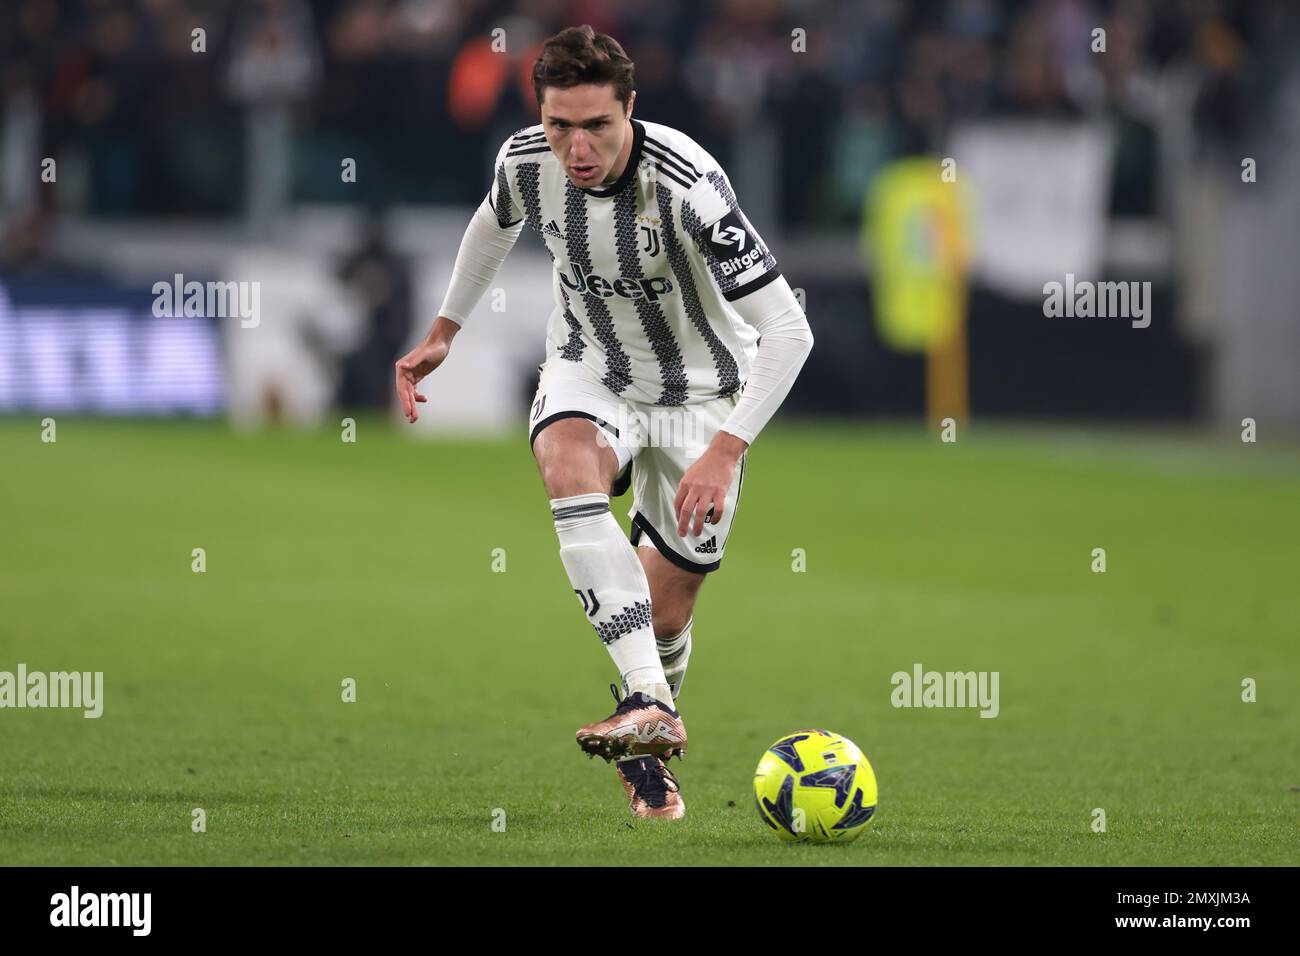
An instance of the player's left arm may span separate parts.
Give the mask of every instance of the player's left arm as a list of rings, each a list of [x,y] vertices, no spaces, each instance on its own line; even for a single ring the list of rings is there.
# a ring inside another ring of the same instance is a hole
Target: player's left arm
[[[739,401],[702,456],[685,472],[675,500],[679,534],[685,535],[689,526],[695,535],[702,533],[705,516],[712,510],[714,524],[723,518],[726,497],[737,463],[789,393],[814,343],[807,317],[767,247],[736,204],[725,177],[720,172],[710,180],[703,178],[691,192],[701,194],[697,200],[704,213],[690,217],[699,224],[691,235],[716,284],[744,320],[760,332],[759,346]],[[723,264],[735,260],[736,245],[749,249],[752,263],[739,271],[729,270]]]

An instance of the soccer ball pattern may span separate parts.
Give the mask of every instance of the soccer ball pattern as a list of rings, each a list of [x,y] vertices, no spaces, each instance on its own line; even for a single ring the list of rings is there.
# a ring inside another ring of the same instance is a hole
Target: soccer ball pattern
[[[754,786],[759,817],[783,840],[793,842],[849,842],[861,835],[874,815],[877,802],[877,785],[873,769],[859,748],[845,737],[823,730],[806,730],[780,738],[766,750],[755,771]]]

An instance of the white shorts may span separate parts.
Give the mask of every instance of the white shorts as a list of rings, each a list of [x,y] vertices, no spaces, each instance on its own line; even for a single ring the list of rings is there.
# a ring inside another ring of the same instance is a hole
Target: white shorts
[[[618,457],[618,474],[611,497],[622,496],[630,481],[633,488],[631,542],[642,547],[654,547],[673,564],[688,571],[706,573],[719,568],[740,499],[747,453],[740,459],[727,494],[721,523],[714,524],[706,517],[701,535],[678,536],[674,502],[685,471],[702,455],[739,400],[739,394],[694,404],[666,407],[631,401],[614,395],[589,368],[580,363],[553,356],[539,368],[539,383],[529,414],[529,448],[544,427],[563,418],[583,417],[596,423],[598,440],[610,445]]]

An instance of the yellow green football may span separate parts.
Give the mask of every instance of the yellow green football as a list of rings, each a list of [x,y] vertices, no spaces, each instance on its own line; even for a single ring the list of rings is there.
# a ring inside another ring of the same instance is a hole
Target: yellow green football
[[[754,785],[759,817],[782,840],[793,842],[851,842],[865,831],[875,812],[877,801],[877,785],[873,769],[862,751],[848,738],[823,730],[807,730],[781,737],[765,751],[755,772]]]

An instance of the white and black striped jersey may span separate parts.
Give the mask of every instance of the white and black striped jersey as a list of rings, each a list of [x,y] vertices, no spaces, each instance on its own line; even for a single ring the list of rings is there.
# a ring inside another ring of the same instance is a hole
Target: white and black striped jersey
[[[689,137],[666,126],[632,119],[634,142],[627,167],[617,182],[605,188],[580,188],[571,182],[548,145],[541,125],[525,128],[508,139],[497,155],[494,181],[487,200],[503,231],[525,222],[539,237],[554,262],[555,309],[548,324],[547,355],[587,364],[613,393],[642,403],[674,406],[737,393],[747,378],[760,333],[732,305],[780,276],[775,258],[740,209],[726,175],[712,157]]]

